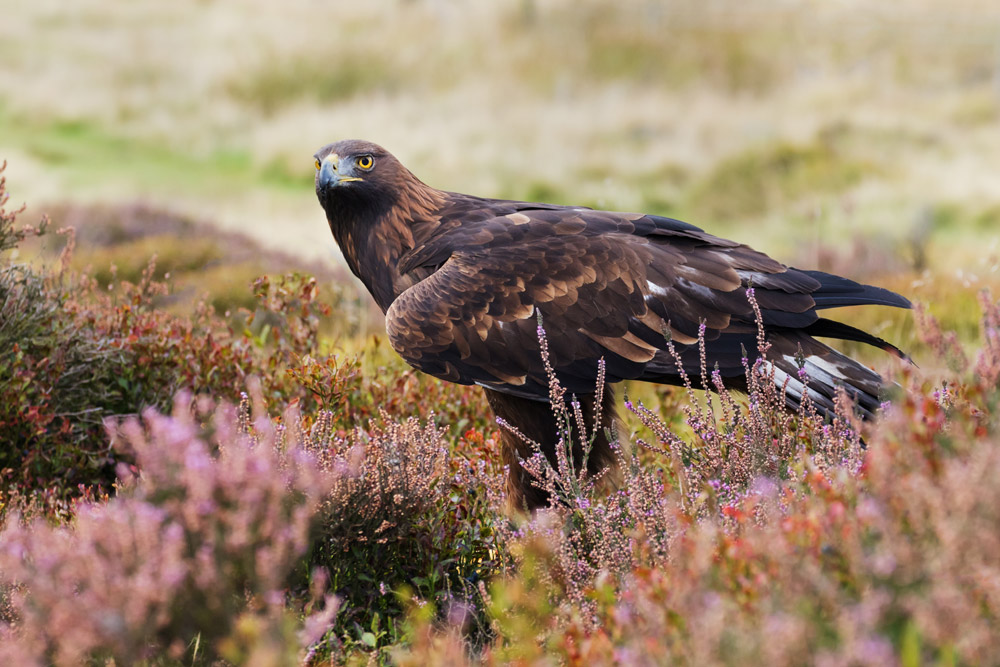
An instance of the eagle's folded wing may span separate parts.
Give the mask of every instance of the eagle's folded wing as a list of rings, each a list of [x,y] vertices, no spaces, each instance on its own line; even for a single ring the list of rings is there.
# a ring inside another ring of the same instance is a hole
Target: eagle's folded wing
[[[724,377],[743,373],[740,346],[753,341],[756,323],[745,289],[752,285],[766,326],[807,330],[818,322],[816,294],[825,294],[821,278],[787,267],[743,245],[719,239],[689,225],[665,218],[565,208],[557,210],[524,210],[488,220],[471,229],[455,229],[414,249],[402,262],[405,269],[432,266],[434,272],[401,294],[387,311],[387,329],[393,348],[413,366],[443,379],[468,384],[476,383],[510,393],[543,400],[548,395],[547,380],[539,360],[538,314],[550,341],[551,362],[563,386],[573,393],[593,392],[598,360],[604,357],[609,381],[676,374],[676,362],[667,352],[667,336],[682,350],[696,350],[700,327],[711,348],[722,352],[735,344],[735,353],[717,356]],[[836,284],[838,292],[860,300],[866,287],[848,281]],[[697,358],[685,352],[685,365],[697,364]]]

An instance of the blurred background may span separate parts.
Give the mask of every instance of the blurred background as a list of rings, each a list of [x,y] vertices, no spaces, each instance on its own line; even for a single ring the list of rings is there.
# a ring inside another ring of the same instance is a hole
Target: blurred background
[[[932,304],[944,302],[951,289],[997,284],[1000,218],[1000,3],[986,0],[908,0],[897,2],[774,0],[684,0],[668,1],[524,0],[465,2],[446,0],[282,1],[0,0],[0,159],[6,159],[11,204],[28,203],[28,220],[48,212],[56,225],[78,226],[78,260],[98,271],[111,261],[124,266],[156,251],[181,283],[230,292],[216,302],[221,309],[237,305],[255,271],[298,268],[350,286],[314,195],[312,153],[321,145],[344,137],[380,142],[433,187],[484,195],[668,214],[764,250],[787,263],[836,271],[881,283]],[[897,321],[880,311],[864,323],[887,336]],[[949,307],[975,309],[964,296]]]

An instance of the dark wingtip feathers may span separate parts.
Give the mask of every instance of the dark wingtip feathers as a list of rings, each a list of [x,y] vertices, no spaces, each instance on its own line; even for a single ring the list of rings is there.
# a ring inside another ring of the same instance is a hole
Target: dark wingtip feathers
[[[909,363],[913,363],[911,358],[906,353],[887,341],[862,330],[840,322],[824,318],[820,319],[802,330],[812,336],[854,341],[861,342],[881,349]]]
[[[904,297],[887,289],[859,283],[849,279],[819,271],[806,270],[802,272],[819,281],[822,286],[811,295],[815,301],[818,309],[857,305],[880,305],[910,309],[912,305],[910,301]]]

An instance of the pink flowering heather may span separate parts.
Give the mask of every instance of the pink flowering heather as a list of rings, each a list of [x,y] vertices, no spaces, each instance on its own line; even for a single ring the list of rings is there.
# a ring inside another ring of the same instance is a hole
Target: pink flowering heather
[[[421,604],[431,603],[443,613],[455,616],[463,609],[473,616],[481,605],[481,593],[475,583],[484,580],[500,567],[503,547],[493,525],[501,519],[489,501],[499,491],[499,472],[452,455],[444,430],[430,422],[422,423],[415,418],[395,422],[384,414],[365,429],[357,428],[348,438],[336,437],[331,416],[321,412],[309,435],[325,468],[333,472],[333,483],[321,507],[308,565],[329,575],[331,587],[343,603],[336,629],[339,633],[362,638],[369,632],[370,649],[386,640],[375,636],[372,627],[390,637],[401,632],[394,619],[403,615],[399,592],[404,588]]]
[[[11,521],[0,538],[0,569],[5,586],[10,587],[12,622],[3,628],[7,655],[19,653],[46,664],[75,665],[91,659],[113,658],[120,665],[159,655],[204,657],[247,655],[286,627],[284,583],[307,547],[311,520],[330,481],[310,455],[263,416],[251,425],[248,415],[241,420],[235,408],[225,405],[215,408],[206,400],[192,411],[189,397],[181,395],[171,417],[148,411],[141,420],[129,420],[117,430],[118,445],[133,449],[140,470],[137,477],[124,480],[117,496],[106,503],[81,504],[72,525],[64,527]],[[291,641],[282,644],[285,651],[297,649]],[[247,627],[260,628],[248,634]]]
[[[673,433],[648,410],[644,413],[658,439],[663,475],[623,453],[624,482],[617,492],[568,498],[506,533],[520,568],[489,592],[498,639],[475,658],[487,664],[565,664],[822,665],[996,664],[1000,646],[1000,427],[996,414],[1000,360],[997,343],[1000,304],[983,294],[982,342],[973,362],[927,314],[923,326],[929,347],[951,357],[953,370],[939,378],[924,378],[912,367],[896,373],[901,388],[875,424],[865,426],[865,448],[859,442],[858,426],[843,399],[838,418],[826,424],[806,414],[788,415],[782,403],[752,389],[744,403],[723,394],[685,413],[694,440]],[[404,665],[440,659],[461,663],[461,637],[452,626],[433,632],[419,625],[411,650],[396,657]]]

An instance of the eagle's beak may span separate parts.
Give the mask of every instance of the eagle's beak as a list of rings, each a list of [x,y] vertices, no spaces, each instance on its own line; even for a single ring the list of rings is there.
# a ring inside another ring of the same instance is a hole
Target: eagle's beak
[[[337,154],[332,153],[323,159],[320,168],[319,178],[318,182],[321,187],[327,188],[339,185],[346,182],[359,181],[363,179],[347,175],[342,171],[346,168],[346,163],[342,162]]]

